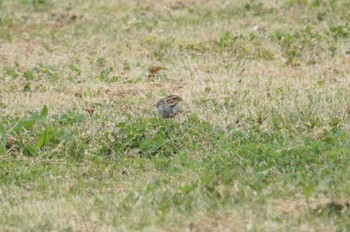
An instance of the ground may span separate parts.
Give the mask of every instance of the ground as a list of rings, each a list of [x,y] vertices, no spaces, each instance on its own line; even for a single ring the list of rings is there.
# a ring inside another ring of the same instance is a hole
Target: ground
[[[348,8],[349,1],[303,0],[240,0],[236,1],[182,0],[136,1],[90,0],[86,1],[30,0],[0,0],[0,231],[301,231],[348,231],[350,227],[350,134],[350,32]],[[161,98],[171,94],[182,96],[181,112],[176,118],[168,120],[157,118],[154,105]]]

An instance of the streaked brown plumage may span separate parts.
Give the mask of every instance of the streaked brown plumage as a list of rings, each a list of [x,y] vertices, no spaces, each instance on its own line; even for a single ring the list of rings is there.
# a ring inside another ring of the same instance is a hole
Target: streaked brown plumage
[[[162,118],[170,118],[175,117],[175,116],[180,110],[178,104],[181,100],[182,102],[182,98],[176,95],[169,95],[168,97],[164,98],[157,102],[157,105],[156,105],[158,113]]]

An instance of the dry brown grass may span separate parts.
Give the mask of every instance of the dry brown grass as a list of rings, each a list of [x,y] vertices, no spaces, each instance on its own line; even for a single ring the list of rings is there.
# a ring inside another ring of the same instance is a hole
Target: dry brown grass
[[[320,139],[330,127],[334,119],[340,119],[342,131],[350,132],[349,112],[350,58],[346,53],[349,49],[348,36],[338,38],[329,32],[332,25],[346,25],[347,18],[341,7],[348,1],[340,1],[334,11],[330,12],[330,3],[323,2],[319,8],[311,7],[311,1],[258,1],[263,4],[255,6],[256,1],[178,1],[172,0],[156,1],[81,1],[62,1],[54,0],[36,10],[29,4],[6,0],[1,2],[0,20],[10,18],[11,22],[0,24],[0,112],[2,117],[27,118],[28,112],[38,111],[47,104],[51,116],[71,111],[86,114],[85,110],[100,105],[96,111],[101,118],[97,121],[87,121],[73,129],[80,131],[80,139],[92,139],[87,156],[93,158],[100,141],[93,140],[96,131],[114,131],[116,123],[124,121],[127,114],[143,118],[151,118],[155,116],[153,108],[158,99],[169,94],[177,94],[183,98],[183,114],[176,120],[180,123],[192,115],[211,124],[225,128],[232,126],[244,132],[255,123],[265,132],[280,131],[282,135],[290,133],[295,141],[301,141],[306,137]],[[123,167],[128,177],[115,173],[113,168],[102,171],[89,161],[76,168],[65,169],[64,160],[46,161],[57,162],[58,173],[65,173],[61,177],[46,175],[43,180],[35,180],[22,186],[12,184],[0,187],[0,214],[6,217],[0,224],[0,229],[6,231],[45,230],[56,231],[126,231],[130,230],[171,231],[334,231],[338,228],[336,219],[325,220],[312,214],[313,210],[331,199],[324,195],[313,204],[299,196],[282,199],[275,196],[260,206],[258,200],[242,207],[220,208],[213,212],[209,212],[207,198],[200,196],[198,202],[203,201],[201,206],[190,217],[172,208],[165,216],[154,207],[157,196],[143,195],[142,189],[150,180],[162,178],[163,173],[150,163],[140,165],[142,171],[135,170],[135,166]],[[23,79],[23,73],[37,67],[41,64],[51,66],[58,80],[40,77],[29,80]],[[107,181],[106,186],[86,187],[90,191],[71,195],[70,191],[84,181],[69,172],[85,173],[94,184]],[[169,183],[177,187],[201,180],[194,170],[186,170],[183,174],[170,178]],[[125,215],[115,210],[123,206],[123,200],[130,191],[141,197],[132,207],[130,214]],[[15,154],[16,162],[39,166],[46,164],[42,157],[21,160],[22,154]],[[99,78],[102,68],[113,67],[109,77],[118,76],[118,81],[103,80]],[[292,42],[284,47],[283,43],[276,38],[281,32],[292,35]],[[149,77],[149,67],[165,67],[158,74]],[[286,53],[293,47],[299,54],[291,60]],[[171,187],[166,186],[154,194],[162,196],[168,190],[173,193]],[[40,192],[40,182],[53,184]],[[287,126],[282,128],[275,125],[276,117]],[[323,21],[317,21],[317,16],[329,11]],[[282,151],[292,149],[298,146],[296,142],[290,147],[282,147]],[[191,156],[203,158],[202,154],[192,151]],[[101,68],[98,63],[100,57],[106,62]],[[8,73],[8,69],[15,70],[15,78]],[[72,69],[72,65],[80,70],[79,76]],[[25,92],[24,87],[30,82],[30,91]],[[135,158],[131,150],[126,159]],[[229,32],[229,38],[225,41],[225,32]],[[317,126],[311,125],[315,118]],[[54,149],[63,149],[61,144]],[[231,192],[240,192],[232,187]],[[212,148],[208,141],[208,151]],[[3,160],[10,163],[4,155]],[[291,183],[290,188],[296,191]],[[266,192],[274,192],[267,188]]]

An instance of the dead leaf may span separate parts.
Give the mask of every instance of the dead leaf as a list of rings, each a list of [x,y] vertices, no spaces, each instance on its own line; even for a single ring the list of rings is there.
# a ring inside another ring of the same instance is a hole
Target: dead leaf
[[[149,76],[147,77],[155,77],[158,72],[165,69],[163,68],[165,67],[156,66],[154,67],[149,68]]]
[[[259,116],[257,120],[257,123],[261,125],[263,124],[266,119],[266,118],[261,117]]]
[[[74,96],[78,98],[82,98],[82,94],[80,93],[75,93]]]
[[[350,206],[349,202],[336,202],[332,201],[324,205],[320,205],[316,210],[315,208],[315,213],[318,215],[324,214],[325,213],[330,215],[331,214],[336,214],[341,212],[350,208]]]
[[[8,138],[6,143],[5,146],[6,149],[10,149],[15,145],[16,141],[14,138]]]
[[[80,92],[76,92],[74,95],[75,97],[82,98],[83,96],[83,90],[81,85],[80,88]]]
[[[85,110],[88,114],[89,112],[90,117],[95,111],[95,109],[89,108],[85,109]]]
[[[349,115],[350,113],[350,107],[349,105],[346,109],[346,111]]]

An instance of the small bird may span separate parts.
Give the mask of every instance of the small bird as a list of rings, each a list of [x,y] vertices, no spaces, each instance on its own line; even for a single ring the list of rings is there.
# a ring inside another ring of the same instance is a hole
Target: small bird
[[[181,100],[182,102],[182,98],[176,95],[169,95],[169,96],[158,101],[156,105],[158,113],[162,118],[170,118],[175,117],[175,116],[180,110],[178,104]]]

